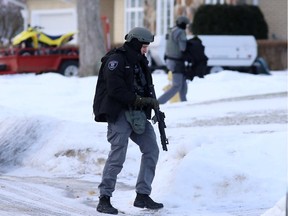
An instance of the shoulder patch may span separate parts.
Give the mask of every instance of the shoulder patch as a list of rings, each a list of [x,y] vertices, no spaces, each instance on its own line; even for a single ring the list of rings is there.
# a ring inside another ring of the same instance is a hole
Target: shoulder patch
[[[112,71],[113,70],[116,68],[117,68],[118,64],[118,61],[114,60],[112,60],[108,62],[108,69]]]

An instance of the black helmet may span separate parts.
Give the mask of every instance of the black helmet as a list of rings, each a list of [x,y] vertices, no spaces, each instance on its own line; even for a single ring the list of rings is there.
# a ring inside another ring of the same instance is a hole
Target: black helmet
[[[149,43],[154,41],[154,36],[148,29],[141,27],[136,27],[131,30],[130,30],[128,34],[126,34],[125,39],[128,43],[129,42],[134,38],[135,38],[141,43],[145,43],[149,44]]]
[[[185,24],[186,25],[190,23],[190,20],[185,16],[179,16],[176,20],[176,25],[180,25],[183,24],[181,25]]]

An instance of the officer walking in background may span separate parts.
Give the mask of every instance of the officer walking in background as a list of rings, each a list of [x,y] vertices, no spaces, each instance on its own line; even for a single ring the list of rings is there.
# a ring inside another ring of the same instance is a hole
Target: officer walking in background
[[[189,19],[185,16],[179,16],[176,20],[176,26],[171,29],[167,36],[166,40],[165,55],[166,65],[168,70],[172,71],[173,76],[172,77],[172,87],[168,90],[161,96],[158,99],[159,104],[163,104],[170,100],[177,92],[179,92],[180,100],[183,101],[187,101],[186,97],[188,88],[187,85],[186,78],[184,74],[185,70],[185,62],[183,58],[183,53],[186,49],[187,38],[186,35],[186,28],[189,23]]]
[[[131,30],[125,37],[126,42],[112,54],[110,56],[102,58],[102,65],[99,73],[93,107],[96,122],[108,122],[107,140],[111,143],[111,148],[103,171],[101,184],[98,187],[100,192],[99,203],[96,211],[109,214],[118,214],[118,210],[111,205],[110,200],[116,184],[117,176],[122,169],[126,156],[129,138],[137,144],[142,154],[140,169],[136,185],[136,198],[134,202],[134,207],[153,209],[158,209],[163,208],[163,204],[155,202],[150,198],[151,190],[151,185],[154,178],[156,166],[159,154],[159,149],[156,140],[154,129],[148,119],[151,119],[151,110],[159,106],[157,99],[152,97],[152,93],[149,87],[153,85],[152,81],[152,77],[148,67],[148,62],[145,54],[148,50],[149,44],[154,41],[154,37],[151,32],[144,28],[136,27]]]

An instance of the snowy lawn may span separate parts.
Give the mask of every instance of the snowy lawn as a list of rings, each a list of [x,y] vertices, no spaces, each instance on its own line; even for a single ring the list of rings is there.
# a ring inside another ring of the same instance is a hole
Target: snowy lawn
[[[141,156],[137,147],[133,142],[129,143],[127,158],[118,180],[117,188],[112,198],[113,205],[120,210],[120,215],[221,216],[259,216],[285,216],[285,199],[287,176],[287,71],[276,71],[269,75],[254,75],[229,71],[224,71],[219,73],[208,75],[203,79],[195,78],[193,82],[189,82],[188,102],[170,103],[160,106],[166,115],[166,133],[169,140],[168,152],[162,151],[157,124],[155,128],[161,151],[156,175],[153,185],[152,199],[164,203],[164,209],[155,212],[134,208],[133,203],[135,196],[134,188]],[[69,78],[51,73],[37,76],[30,74],[0,76],[0,216],[49,215],[100,215],[95,209],[98,202],[98,186],[105,160],[109,151],[109,144],[106,140],[107,124],[93,122],[92,105],[97,77],[79,78],[75,77]],[[153,74],[156,93],[159,97],[163,92],[162,88],[168,84],[167,75],[159,71]]]

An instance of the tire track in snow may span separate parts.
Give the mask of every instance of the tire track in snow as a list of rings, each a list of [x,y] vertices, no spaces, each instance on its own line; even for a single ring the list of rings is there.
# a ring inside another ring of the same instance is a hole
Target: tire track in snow
[[[243,96],[228,98],[213,100],[202,102],[192,104],[194,105],[208,105],[216,103],[231,102],[253,100],[267,99],[283,97],[287,97],[288,93],[288,92],[280,92],[276,93],[271,93],[255,95]]]
[[[37,216],[46,216],[51,215],[58,216],[70,216],[83,215],[87,216],[94,215],[96,211],[95,208],[89,208],[83,205],[83,207],[79,208],[79,203],[77,203],[77,207],[73,207],[75,206],[74,200],[64,196],[56,196],[54,192],[59,193],[59,189],[52,188],[48,189],[46,188],[50,186],[40,185],[36,183],[23,182],[21,178],[13,177],[5,178],[1,177],[0,179],[0,216],[4,216],[11,212],[11,215],[24,216],[24,215]],[[3,215],[1,212],[6,212]],[[62,181],[59,178],[58,181]]]
[[[6,175],[0,177],[0,216],[90,216],[103,215],[96,211],[96,207],[98,200],[92,199],[83,201],[78,197],[83,197],[91,192],[90,196],[98,197],[94,192],[94,187],[97,188],[97,182],[90,182],[73,178],[60,178],[30,177],[19,177]],[[119,215],[128,216],[159,216],[174,215],[167,209],[162,209],[158,211],[153,211],[145,209],[139,209],[131,205],[127,210],[123,211],[119,209]],[[119,182],[118,186],[121,191],[130,191],[131,187]]]
[[[276,110],[263,110],[247,112],[230,112],[229,115],[207,119],[202,119],[194,118],[189,120],[189,122],[179,123],[175,126],[176,128],[181,127],[200,127],[219,126],[242,125],[248,125],[281,124],[288,124],[287,113],[287,109],[278,109]],[[229,98],[196,103],[187,106],[204,105],[211,105],[219,103],[224,103],[245,101],[249,101],[276,98],[287,98],[287,92],[281,92],[277,93],[273,93],[257,95],[246,96]]]

